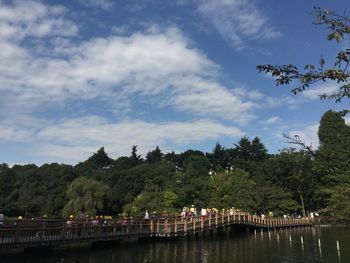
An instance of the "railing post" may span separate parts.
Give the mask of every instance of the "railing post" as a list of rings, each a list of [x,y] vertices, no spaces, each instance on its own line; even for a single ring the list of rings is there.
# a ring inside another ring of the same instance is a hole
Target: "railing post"
[[[65,240],[66,239],[66,235],[67,231],[66,230],[66,222],[64,219],[62,222],[61,238],[61,239]]]
[[[153,219],[151,219],[150,222],[150,231],[151,235],[153,235],[154,229],[154,227],[153,222],[154,224]]]
[[[113,219],[113,236],[117,235],[116,234],[116,219]],[[91,227],[90,226],[90,228],[91,228]]]
[[[204,216],[201,216],[201,228],[203,231],[204,225]]]
[[[44,220],[41,220],[41,225],[40,229],[41,227],[40,232],[40,241],[43,241],[44,236],[45,222]]]
[[[185,218],[184,231],[185,234],[187,234],[187,218]]]
[[[174,229],[174,233],[176,237],[177,233],[177,227],[178,229],[177,224],[177,220],[175,216]]]
[[[98,222],[98,229],[97,231],[99,238],[102,234],[102,225],[103,221],[99,219]],[[126,231],[128,234],[129,230],[129,220],[128,220],[126,228]]]
[[[216,212],[215,217],[215,224],[217,227],[218,223],[218,214]]]
[[[163,233],[167,235],[168,233],[168,219],[165,219],[163,231]]]
[[[16,243],[18,243],[20,241],[21,233],[21,222],[19,221],[17,221],[16,229],[15,242]]]
[[[209,215],[208,223],[209,229],[211,226],[211,212]]]

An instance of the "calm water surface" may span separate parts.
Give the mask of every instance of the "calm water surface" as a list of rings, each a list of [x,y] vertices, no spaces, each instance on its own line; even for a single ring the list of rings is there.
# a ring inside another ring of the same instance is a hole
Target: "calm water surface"
[[[45,262],[76,263],[80,262],[88,263],[135,262],[146,263],[157,262],[164,263],[181,262],[188,263],[245,262],[270,262],[300,263],[327,262],[334,263],[341,262],[350,263],[350,227],[321,227],[319,228],[303,228],[287,230],[281,230],[266,232],[228,234],[199,236],[198,238],[182,239],[167,241],[160,241],[124,242],[97,248],[86,247],[83,249],[57,250],[44,254],[35,253],[12,256],[1,256],[0,262],[37,263]],[[339,244],[339,251],[337,247],[337,240]]]

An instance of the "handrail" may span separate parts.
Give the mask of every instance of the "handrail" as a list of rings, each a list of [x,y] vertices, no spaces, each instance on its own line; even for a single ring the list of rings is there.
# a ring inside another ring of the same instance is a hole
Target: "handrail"
[[[22,221],[10,220],[4,220],[2,225],[0,225],[0,245],[17,246],[36,246],[60,244],[64,242],[89,241],[115,240],[130,237],[153,237],[160,236],[164,237],[179,236],[184,236],[193,233],[200,232],[224,226],[237,224],[263,228],[286,227],[311,225],[309,218],[294,219],[296,218],[263,218],[254,216],[247,212],[236,211],[232,213],[217,213],[212,215],[185,217],[161,217],[151,218],[148,220],[139,218],[85,219],[78,220],[66,219],[20,220]]]

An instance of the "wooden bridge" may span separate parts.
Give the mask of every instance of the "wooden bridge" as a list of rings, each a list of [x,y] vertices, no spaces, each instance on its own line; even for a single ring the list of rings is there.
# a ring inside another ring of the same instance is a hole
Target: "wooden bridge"
[[[42,220],[4,221],[0,226],[0,248],[22,248],[45,247],[59,246],[87,242],[91,243],[95,242],[121,240],[129,238],[156,237],[179,237],[232,226],[239,225],[251,228],[259,228],[263,229],[296,227],[301,226],[310,226],[311,222],[306,218],[299,219],[267,218],[263,219],[244,212],[233,212],[235,213],[217,214],[208,216],[204,216],[183,218],[154,218],[149,220],[141,219],[119,219],[57,220]]]

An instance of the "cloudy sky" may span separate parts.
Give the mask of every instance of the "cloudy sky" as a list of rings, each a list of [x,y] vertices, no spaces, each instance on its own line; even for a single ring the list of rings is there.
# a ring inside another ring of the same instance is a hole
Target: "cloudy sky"
[[[146,153],[159,145],[164,152],[173,150],[177,152],[191,148],[210,152],[217,141],[229,148],[243,136],[260,137],[270,152],[275,153],[286,146],[282,133],[296,134],[317,148],[317,130],[320,117],[328,109],[341,109],[345,105],[319,100],[318,94],[333,92],[337,87],[334,83],[321,84],[302,94],[294,96],[287,87],[276,87],[271,77],[257,73],[255,65],[292,63],[300,66],[318,61],[321,54],[329,63],[337,52],[350,42],[338,44],[326,40],[326,29],[313,25],[312,6],[320,6],[343,12],[348,5],[347,0],[328,1],[231,0],[0,0],[0,162],[14,164],[55,162],[74,164],[87,158],[103,145],[112,158],[130,154],[132,145],[138,145],[139,153]]]

